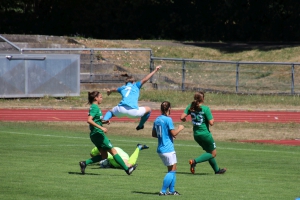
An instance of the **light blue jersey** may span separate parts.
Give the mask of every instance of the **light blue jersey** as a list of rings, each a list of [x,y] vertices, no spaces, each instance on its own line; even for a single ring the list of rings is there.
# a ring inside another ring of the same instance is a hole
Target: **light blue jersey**
[[[153,130],[156,130],[158,141],[157,153],[166,153],[173,152],[175,151],[173,143],[173,137],[170,132],[172,130],[174,130],[174,126],[173,123],[172,118],[164,115],[159,115],[161,116],[157,117],[155,121],[154,120]]]
[[[140,81],[134,83],[133,84],[129,82],[129,83],[118,88],[117,91],[122,95],[122,99],[121,102],[117,105],[121,106],[128,107],[135,109],[138,109],[138,102],[140,91],[140,87],[141,89],[142,85]]]

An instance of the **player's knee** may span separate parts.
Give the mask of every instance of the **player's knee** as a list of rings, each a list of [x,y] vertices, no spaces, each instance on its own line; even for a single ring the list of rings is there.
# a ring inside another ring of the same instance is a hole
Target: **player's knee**
[[[211,153],[214,158],[217,156],[217,151],[215,150],[214,149]]]
[[[151,112],[151,108],[149,107],[145,107],[146,113],[147,113]]]

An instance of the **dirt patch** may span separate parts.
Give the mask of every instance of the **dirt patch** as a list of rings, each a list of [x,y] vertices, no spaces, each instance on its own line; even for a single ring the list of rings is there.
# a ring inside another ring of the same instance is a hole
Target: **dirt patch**
[[[254,143],[258,143],[273,144],[285,145],[292,146],[300,146],[300,139],[297,139],[293,140],[242,140],[238,142]]]

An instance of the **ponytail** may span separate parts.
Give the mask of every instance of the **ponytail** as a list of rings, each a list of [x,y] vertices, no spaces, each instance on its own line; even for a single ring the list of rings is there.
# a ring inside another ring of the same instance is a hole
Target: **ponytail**
[[[204,93],[202,92],[196,92],[194,95],[194,100],[191,104],[191,106],[189,110],[191,112],[201,112],[202,110],[201,105],[204,101]]]
[[[101,93],[97,91],[92,91],[94,92],[88,92],[88,102],[89,104],[93,104],[93,102],[94,102],[96,97]]]
[[[161,108],[161,112],[162,114],[167,116],[167,111],[168,113],[169,109],[171,106],[170,102],[166,101],[164,101],[163,103],[162,101]]]

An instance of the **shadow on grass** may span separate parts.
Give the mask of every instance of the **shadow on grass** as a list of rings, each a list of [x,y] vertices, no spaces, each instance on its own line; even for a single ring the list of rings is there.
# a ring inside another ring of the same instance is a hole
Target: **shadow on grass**
[[[180,174],[189,175],[194,175],[192,176],[199,175],[212,175],[209,173],[197,173],[193,174],[190,172],[176,172],[176,174]]]
[[[68,174],[75,175],[101,175],[101,174],[87,173],[83,174],[80,172],[68,172]]]
[[[289,42],[255,42],[244,43],[240,42],[228,42],[230,43],[225,42],[219,43],[221,42],[180,42],[181,44],[186,45],[199,47],[216,49],[222,52],[227,53],[237,53],[239,52],[252,50],[256,49],[261,51],[278,50],[278,49],[294,47],[300,46],[300,43],[296,42],[297,43]]]
[[[136,191],[132,191],[132,193],[142,194],[151,195],[158,195],[159,192],[150,192]]]

